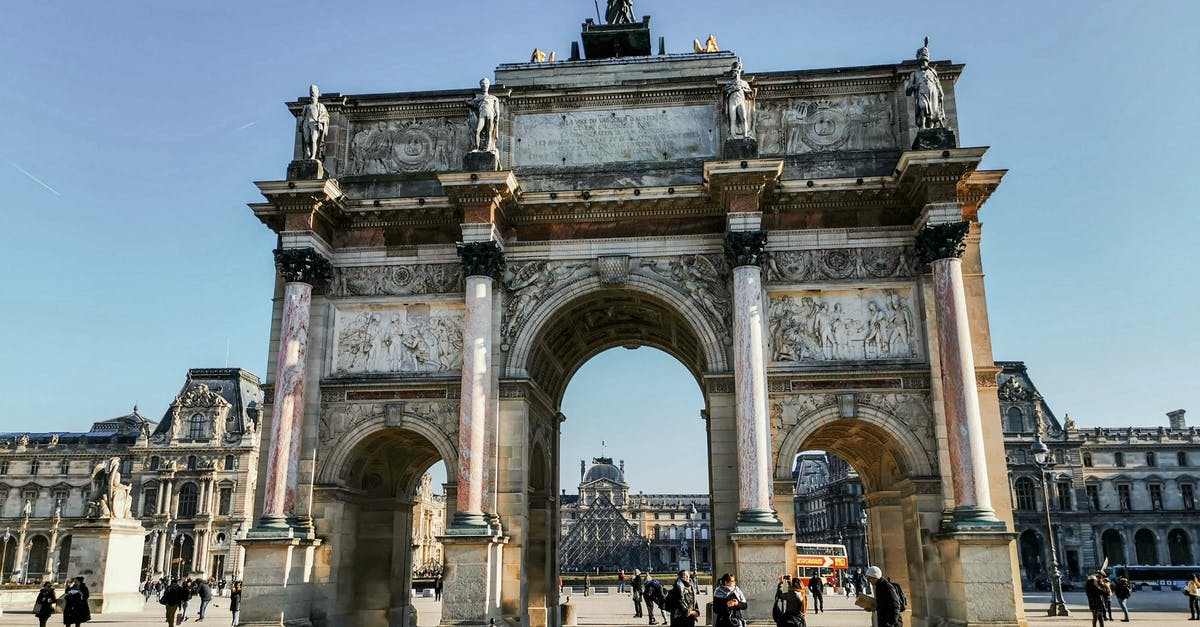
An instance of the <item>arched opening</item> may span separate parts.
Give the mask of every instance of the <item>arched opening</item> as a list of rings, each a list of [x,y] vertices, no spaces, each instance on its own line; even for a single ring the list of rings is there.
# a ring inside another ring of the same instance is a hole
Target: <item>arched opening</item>
[[[1172,530],[1168,534],[1168,545],[1170,564],[1174,566],[1179,565],[1189,565],[1193,564],[1191,544],[1190,539],[1186,531],[1177,528]]]
[[[56,567],[55,580],[60,582],[66,580],[72,544],[72,536],[68,535],[59,540],[58,557],[56,561]]]
[[[183,533],[179,533],[175,538],[172,545],[171,560],[171,575],[175,577],[183,577],[191,574],[194,570],[195,542],[193,537],[189,534]]]
[[[1141,529],[1135,533],[1134,541],[1137,559],[1137,564],[1148,565],[1154,565],[1159,564],[1155,533],[1148,529]]]
[[[1021,568],[1026,582],[1033,582],[1045,572],[1043,557],[1045,550],[1044,544],[1039,533],[1031,529],[1021,533],[1019,539],[1019,554]]]
[[[19,538],[7,531],[4,535],[0,536],[0,540],[3,544],[3,559],[1,563],[3,566],[1,575],[4,583],[10,581],[14,570],[16,566],[15,562],[17,545]]]
[[[1109,529],[1102,533],[1101,539],[1102,549],[1104,557],[1107,558],[1110,564],[1126,564],[1125,549],[1125,542],[1120,532],[1114,529]]]
[[[47,573],[49,553],[49,541],[45,536],[39,535],[35,535],[30,540],[26,579],[29,581],[40,581]]]

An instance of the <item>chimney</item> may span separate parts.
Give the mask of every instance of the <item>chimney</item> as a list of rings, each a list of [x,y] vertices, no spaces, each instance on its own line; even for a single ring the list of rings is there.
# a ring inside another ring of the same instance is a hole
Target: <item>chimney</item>
[[[1170,428],[1174,430],[1182,430],[1186,429],[1185,412],[1184,408],[1166,413],[1169,419]]]
[[[585,470],[585,461],[581,459],[580,462],[580,482],[582,483],[584,478]]]

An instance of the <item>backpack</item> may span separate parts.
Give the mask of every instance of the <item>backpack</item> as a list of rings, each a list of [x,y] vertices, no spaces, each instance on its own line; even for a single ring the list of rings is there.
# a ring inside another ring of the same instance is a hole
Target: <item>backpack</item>
[[[661,607],[663,600],[663,595],[661,582],[656,579],[653,579],[646,582],[643,589],[643,598],[650,602],[657,604]]]
[[[903,612],[907,610],[909,603],[908,598],[900,585],[896,583],[889,578],[885,579],[895,590],[899,605],[898,607],[898,611]]]
[[[668,592],[662,605],[665,610],[673,613],[682,609],[682,596],[681,589],[677,586],[672,586],[669,592]]]

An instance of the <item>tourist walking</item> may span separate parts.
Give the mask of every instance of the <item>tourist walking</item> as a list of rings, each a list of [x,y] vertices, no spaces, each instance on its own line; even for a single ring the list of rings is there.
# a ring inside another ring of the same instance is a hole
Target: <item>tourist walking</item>
[[[434,591],[435,601],[439,601],[441,600],[444,582],[441,574],[438,574],[435,579],[434,584]],[[561,576],[560,578],[560,590],[561,588]]]
[[[632,595],[635,611],[634,618],[643,617],[642,606],[642,599],[646,578],[638,569],[634,569],[631,585],[632,589]]]
[[[865,574],[867,582],[871,585],[874,591],[876,622],[877,627],[903,627],[902,613],[903,609],[900,594],[896,586],[884,578],[881,569],[876,566],[869,566]]]
[[[230,594],[230,601],[229,608],[232,614],[232,619],[231,626],[235,627],[239,624],[240,610],[240,603],[242,592],[242,583],[235,581],[232,586]]]
[[[202,622],[205,617],[207,608],[211,602],[213,598],[212,588],[208,581],[199,578],[196,583],[195,590],[196,595],[200,597],[200,605],[196,622]]]
[[[224,591],[227,585],[227,581],[223,578],[217,583],[218,592],[218,596],[224,596]]]
[[[51,582],[45,582],[36,599],[33,611],[34,615],[38,618],[40,627],[46,627],[47,619],[55,613],[55,607],[57,599]]]
[[[772,617],[777,627],[802,627],[805,623],[805,616],[807,609],[807,601],[802,582],[799,578],[793,579],[786,575],[782,575],[779,579],[772,611]]]
[[[186,622],[188,618],[188,613],[190,598],[195,594],[194,581],[189,577],[184,580],[181,584],[181,588],[185,591],[185,596],[180,606],[181,612],[181,622]]]
[[[186,590],[180,585],[178,579],[172,578],[160,597],[159,603],[165,606],[166,624],[170,627],[176,627],[177,621],[182,622],[182,616],[179,612],[180,608],[186,601],[188,594]]]
[[[1092,627],[1104,627],[1107,614],[1105,608],[1105,602],[1107,593],[1101,579],[1103,573],[1097,572],[1090,575],[1085,584],[1085,594],[1092,617]]]
[[[1189,620],[1200,620],[1200,573],[1194,573],[1192,577],[1187,583],[1185,591],[1188,596],[1189,604],[1189,610],[1191,615]]]
[[[746,622],[742,613],[747,609],[748,604],[744,594],[736,584],[736,577],[726,572],[719,580],[720,586],[714,590],[713,603],[714,627],[745,627]]]
[[[586,574],[585,573],[583,582],[584,588],[584,596],[591,596],[591,580],[590,575]]]
[[[1113,592],[1112,585],[1106,574],[1102,573],[1099,578],[1104,590],[1104,604],[1107,620],[1112,621],[1114,618],[1112,612],[1112,601]]]
[[[824,584],[822,580],[819,576],[814,576],[809,578],[808,589],[812,598],[812,606],[814,614],[823,612],[823,590]]]
[[[670,613],[670,627],[694,627],[699,616],[699,610],[695,600],[695,590],[691,583],[690,573],[686,570],[680,570],[666,604],[666,608]]]
[[[626,572],[622,569],[619,574],[618,579],[618,593],[624,594],[625,590],[626,578]]]
[[[860,595],[868,593],[864,585],[865,579],[863,575],[861,567],[857,567],[851,581],[855,589],[855,593]]]
[[[77,627],[81,624],[91,620],[91,616],[88,601],[90,594],[83,577],[79,576],[69,585],[64,593],[64,600],[63,617],[64,625]]]
[[[1132,593],[1132,588],[1129,581],[1126,577],[1120,577],[1114,582],[1113,589],[1113,593],[1117,600],[1119,606],[1123,612],[1123,617],[1122,622],[1130,622],[1130,617],[1127,603]]]

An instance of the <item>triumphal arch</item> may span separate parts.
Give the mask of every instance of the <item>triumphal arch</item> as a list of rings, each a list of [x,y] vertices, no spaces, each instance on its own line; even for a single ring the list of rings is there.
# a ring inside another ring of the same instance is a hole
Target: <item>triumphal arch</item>
[[[767,620],[777,574],[794,571],[791,461],[800,449],[824,448],[848,460],[864,478],[872,559],[909,593],[913,625],[1023,625],[981,261],[979,210],[1004,173],[978,170],[986,148],[959,146],[954,85],[964,66],[931,59],[927,44],[912,61],[864,67],[755,73],[731,51],[652,55],[647,20],[584,26],[584,51],[560,61],[501,64],[478,88],[360,95],[318,94],[287,105],[298,119],[294,158],[284,180],[256,183],[266,199],[253,213],[278,235],[276,288],[257,523],[247,538],[245,621],[255,625],[410,625],[412,500],[423,472],[440,458],[449,472],[443,624],[557,625],[559,405],[570,378],[587,359],[612,346],[649,346],[668,352],[691,370],[704,394],[716,571],[736,572],[756,620]]]

